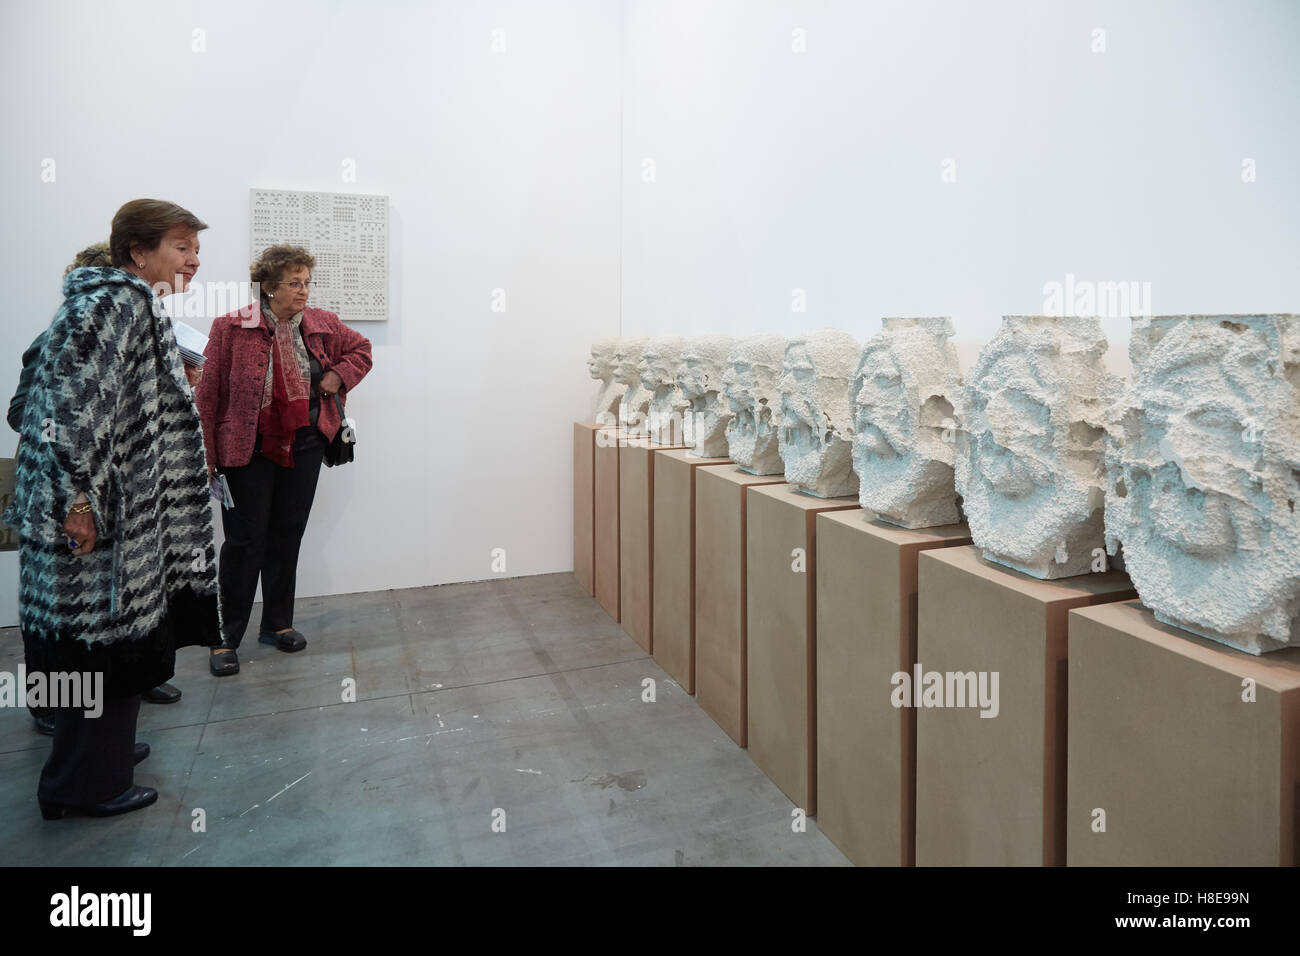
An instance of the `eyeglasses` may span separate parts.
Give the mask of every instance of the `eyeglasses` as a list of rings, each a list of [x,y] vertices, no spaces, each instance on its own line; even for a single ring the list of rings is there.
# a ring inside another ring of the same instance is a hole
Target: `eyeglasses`
[[[284,286],[295,292],[304,289],[309,289],[312,284],[310,280],[305,281],[297,280],[280,283]]]

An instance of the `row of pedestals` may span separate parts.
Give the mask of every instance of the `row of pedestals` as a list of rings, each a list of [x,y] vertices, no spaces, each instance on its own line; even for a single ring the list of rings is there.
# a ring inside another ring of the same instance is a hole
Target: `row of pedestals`
[[[1109,571],[1052,581],[1039,580],[983,560],[963,524],[909,531],[876,520],[852,498],[822,499],[795,492],[780,476],[752,476],[724,459],[698,459],[682,448],[629,439],[617,428],[577,422],[574,433],[574,567],[577,580],[783,791],[855,864],[878,865],[1292,865],[1300,836],[1300,649],[1254,657],[1155,622],[1122,572]]]

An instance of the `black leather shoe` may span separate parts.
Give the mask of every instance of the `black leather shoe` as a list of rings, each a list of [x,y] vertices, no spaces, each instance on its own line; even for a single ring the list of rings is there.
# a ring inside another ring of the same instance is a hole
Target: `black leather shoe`
[[[210,652],[210,670],[213,675],[218,677],[235,675],[239,673],[240,669],[237,652],[234,648],[213,648]]]
[[[146,691],[142,695],[143,701],[158,704],[170,704],[179,701],[183,692],[166,682]]]
[[[53,717],[48,716],[33,718],[35,731],[43,735],[51,736],[55,733],[54,726],[54,721]]]
[[[43,818],[47,820],[59,819],[71,812],[75,813],[79,812],[94,817],[104,817],[123,814],[149,806],[157,801],[158,791],[150,787],[132,786],[127,791],[107,801],[84,807],[77,807],[54,803],[41,799],[39,803]]]
[[[287,653],[299,652],[306,647],[305,637],[298,631],[291,629],[284,633],[261,631],[259,635],[259,643],[275,646],[280,650]]]
[[[134,746],[134,764],[137,765],[149,757],[151,753],[151,747],[146,743],[137,742]]]

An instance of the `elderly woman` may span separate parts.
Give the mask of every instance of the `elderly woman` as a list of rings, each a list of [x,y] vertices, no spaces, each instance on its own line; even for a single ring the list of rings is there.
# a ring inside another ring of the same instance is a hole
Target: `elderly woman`
[[[2,519],[20,534],[20,620],[29,663],[45,673],[79,675],[84,696],[100,696],[101,713],[65,704],[56,712],[53,747],[37,788],[42,815],[53,820],[73,809],[102,817],[152,805],[158,791],[134,785],[135,729],[141,693],[172,677],[176,647],[219,643],[214,540],[199,417],[161,295],[184,290],[198,268],[198,232],[207,227],[191,213],[169,202],[135,199],[114,216],[110,244],[114,268],[79,268],[64,277],[65,302],[54,318],[36,365],[21,423],[14,499]]]
[[[370,341],[342,323],[333,312],[307,307],[314,259],[303,247],[280,245],[267,248],[251,268],[251,280],[261,286],[261,302],[214,320],[210,332],[203,379],[196,392],[210,468],[223,473],[234,506],[221,510],[225,537],[219,562],[223,644],[210,653],[210,671],[217,677],[239,673],[238,650],[249,621],[260,576],[263,602],[258,641],[289,653],[304,649],[306,637],[293,628],[296,571],[301,540],[309,517],[324,453],[342,425],[339,404],[372,367]]]
[[[11,400],[6,420],[15,432],[20,432],[28,392],[41,354],[49,333],[48,329],[41,332],[22,355],[22,368],[17,389]],[[90,267],[113,267],[109,243],[105,241],[92,244],[76,254],[63,273],[65,277],[75,269]],[[143,691],[142,701],[163,704],[175,703],[181,699],[182,692],[168,683]],[[53,736],[54,731],[53,709],[29,705],[37,733]],[[200,377],[200,371],[186,364],[184,369],[191,384],[196,384]],[[138,743],[137,747],[143,749],[148,745]]]

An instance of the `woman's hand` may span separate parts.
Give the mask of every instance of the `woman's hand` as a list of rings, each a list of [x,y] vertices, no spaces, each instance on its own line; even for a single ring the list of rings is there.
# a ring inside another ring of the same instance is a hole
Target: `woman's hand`
[[[63,529],[69,538],[77,542],[78,547],[71,550],[74,555],[82,556],[90,553],[93,549],[96,542],[96,533],[93,516],[90,512],[80,513],[71,510],[65,520]],[[79,495],[73,506],[82,505],[85,501],[84,495]]]
[[[184,368],[187,379],[192,389],[198,386],[201,380],[203,372],[202,368],[185,363]]]
[[[343,385],[341,377],[334,370],[329,370],[324,373],[320,381],[320,391],[323,395],[330,396],[336,394]]]

